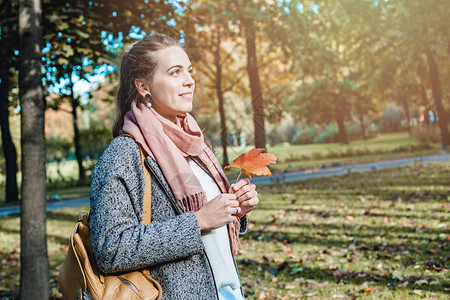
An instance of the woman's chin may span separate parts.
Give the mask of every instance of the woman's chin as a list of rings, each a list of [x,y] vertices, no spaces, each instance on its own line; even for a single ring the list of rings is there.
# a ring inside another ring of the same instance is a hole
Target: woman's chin
[[[190,113],[192,111],[193,107],[192,103],[193,102],[189,103],[182,108],[182,113]]]

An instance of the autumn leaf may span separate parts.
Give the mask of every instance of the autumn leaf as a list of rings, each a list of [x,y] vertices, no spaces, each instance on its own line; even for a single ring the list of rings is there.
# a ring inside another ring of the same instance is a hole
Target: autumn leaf
[[[267,166],[270,164],[275,164],[278,158],[274,154],[270,153],[260,153],[266,149],[264,148],[257,148],[253,149],[246,153],[244,153],[235,159],[233,163],[228,166],[224,167],[225,170],[232,167],[240,168],[242,169],[236,181],[238,181],[243,170],[250,179],[252,174],[259,176],[267,175],[272,176],[271,172]]]

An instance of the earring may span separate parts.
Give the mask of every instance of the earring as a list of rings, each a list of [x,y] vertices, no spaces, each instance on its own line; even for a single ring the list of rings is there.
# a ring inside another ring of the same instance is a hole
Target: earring
[[[151,96],[148,92],[145,96],[146,99],[148,100],[146,104],[149,109],[152,105],[150,101],[151,97]]]

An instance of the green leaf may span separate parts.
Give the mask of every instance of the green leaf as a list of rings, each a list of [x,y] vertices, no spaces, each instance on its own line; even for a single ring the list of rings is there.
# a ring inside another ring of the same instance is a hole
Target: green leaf
[[[295,269],[294,267],[290,273],[290,275],[294,275],[298,273],[303,272],[304,268],[300,267],[296,267]]]

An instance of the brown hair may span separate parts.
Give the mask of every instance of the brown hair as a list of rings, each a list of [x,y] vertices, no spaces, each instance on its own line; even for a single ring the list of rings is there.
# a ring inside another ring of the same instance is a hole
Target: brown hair
[[[113,136],[116,137],[121,134],[125,114],[131,109],[131,105],[133,101],[144,103],[144,100],[136,89],[135,82],[136,79],[145,79],[149,84],[152,80],[158,66],[158,58],[155,52],[173,46],[183,47],[178,41],[168,36],[161,34],[146,35],[142,40],[135,44],[130,51],[122,56],[120,68],[120,80],[118,92],[116,98],[116,118],[113,127]]]

